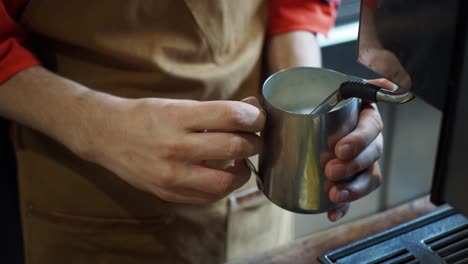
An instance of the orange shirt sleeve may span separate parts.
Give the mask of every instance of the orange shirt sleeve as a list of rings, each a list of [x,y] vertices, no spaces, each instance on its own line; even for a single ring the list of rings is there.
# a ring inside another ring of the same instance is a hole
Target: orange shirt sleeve
[[[295,30],[303,30],[315,33],[321,33],[326,35],[330,29],[334,26],[337,13],[337,7],[341,1],[337,0],[269,0],[269,8],[267,34],[269,36],[275,35]]]
[[[38,60],[32,53],[22,46],[22,44],[26,38],[26,33],[16,20],[27,1],[23,0],[1,0],[0,3],[0,84],[7,80],[16,73],[32,66],[40,64]]]

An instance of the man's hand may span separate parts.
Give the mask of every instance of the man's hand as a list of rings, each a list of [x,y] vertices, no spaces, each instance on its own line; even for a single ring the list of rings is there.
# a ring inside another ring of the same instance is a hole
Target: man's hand
[[[383,127],[383,123],[375,103],[364,102],[362,106],[357,127],[349,134],[339,140],[335,146],[335,155],[337,158],[331,160],[326,164],[325,171],[327,177],[332,181],[338,181],[355,175],[354,179],[350,182],[338,184],[331,188],[329,194],[330,200],[336,203],[345,203],[345,205],[339,209],[328,212],[328,216],[331,221],[336,221],[347,213],[349,207],[349,203],[365,196],[380,186],[382,180],[382,176],[379,165],[377,161],[381,156],[383,151],[383,138],[382,133]],[[384,79],[377,80],[370,80],[369,82],[379,85],[387,89],[393,89],[392,83]]]
[[[185,100],[151,99],[128,100],[123,99],[113,103],[105,122],[99,121],[93,124],[99,134],[93,135],[94,140],[89,150],[82,156],[109,169],[134,186],[152,193],[167,201],[187,203],[207,203],[221,199],[244,184],[250,178],[250,172],[243,158],[257,154],[260,146],[260,138],[254,133],[264,129],[265,115],[256,107],[246,103],[233,101],[216,101],[202,102]],[[208,166],[205,160],[235,160],[234,164],[224,169],[216,169]]]
[[[379,165],[377,161],[382,154],[383,148],[383,137],[381,133],[383,127],[383,123],[377,110],[375,104],[364,103],[360,113],[359,122],[355,130],[337,142],[335,149],[335,154],[337,158],[330,160],[327,164],[325,170],[326,176],[332,181],[338,181],[347,177],[358,175],[350,182],[344,183],[336,185],[330,189],[329,197],[332,202],[339,203],[348,203],[361,198],[365,196],[380,186],[382,177]],[[329,219],[334,222],[345,215],[350,205],[349,203],[337,210],[328,213]]]
[[[250,175],[250,171],[245,163],[244,158],[258,153],[259,139],[255,133],[263,129],[265,117],[262,111],[247,102],[223,101],[202,102],[186,100],[154,99],[125,99],[91,90],[78,83],[63,78],[40,67],[33,67],[19,73],[4,83],[0,85],[0,115],[38,130],[68,147],[72,151],[82,158],[96,163],[110,170],[132,185],[157,195],[161,198],[169,201],[188,203],[208,203],[222,198],[245,183]],[[236,160],[232,166],[222,169],[216,169],[208,166],[205,160]]]
[[[330,180],[335,181],[346,178],[350,176],[357,175],[354,180],[345,184],[337,184],[330,189],[329,196],[332,202],[338,202],[346,204],[339,209],[328,212],[328,216],[331,221],[336,221],[347,213],[349,206],[349,202],[359,199],[368,194],[379,186],[381,182],[381,173],[377,160],[381,157],[383,146],[383,138],[381,133],[383,126],[378,110],[374,104],[364,103],[360,113],[359,122],[355,130],[338,141],[335,146],[335,158],[326,163],[325,171],[326,175]],[[308,32],[298,31],[294,31],[289,33],[277,35],[268,39],[267,51],[269,67],[272,72],[278,71],[286,68],[300,66],[309,66],[320,67],[321,63],[320,50],[314,35]],[[392,89],[393,87],[390,82],[383,80],[372,80],[371,82]]]

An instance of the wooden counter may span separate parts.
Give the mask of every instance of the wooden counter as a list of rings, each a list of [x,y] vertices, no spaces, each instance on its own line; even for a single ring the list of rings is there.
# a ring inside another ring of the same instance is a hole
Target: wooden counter
[[[237,259],[230,262],[230,264],[247,263],[286,263],[290,264],[311,263],[318,263],[317,256],[329,251],[351,243],[393,227],[421,216],[438,208],[430,203],[428,197],[423,197],[389,210],[346,224],[332,228],[328,230],[313,234],[299,240],[296,240],[282,247],[251,257],[243,259]]]

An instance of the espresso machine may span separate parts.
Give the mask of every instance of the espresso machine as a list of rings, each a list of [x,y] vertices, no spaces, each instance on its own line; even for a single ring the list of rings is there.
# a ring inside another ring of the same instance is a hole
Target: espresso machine
[[[468,263],[468,158],[468,118],[464,115],[468,113],[468,2],[461,0],[361,0],[357,61],[379,75],[392,81],[399,86],[395,93],[404,93],[410,91],[429,104],[441,111],[443,116],[430,196],[432,204],[445,206],[441,209],[417,219],[365,239],[321,255],[318,260],[322,263]]]

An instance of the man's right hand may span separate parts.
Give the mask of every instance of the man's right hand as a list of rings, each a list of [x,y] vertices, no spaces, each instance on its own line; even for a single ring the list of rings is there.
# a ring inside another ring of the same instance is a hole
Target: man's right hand
[[[244,184],[250,178],[250,172],[243,158],[258,154],[261,139],[254,133],[264,129],[265,114],[255,106],[243,102],[233,101],[213,101],[203,102],[187,100],[151,99],[133,100],[127,99],[113,100],[102,117],[92,118],[92,133],[87,136],[91,140],[86,151],[79,153],[85,159],[95,162],[112,171],[133,186],[152,193],[167,201],[187,203],[207,203],[221,199]],[[207,165],[206,160],[235,160],[234,164],[224,169],[216,169]]]
[[[7,81],[0,85],[0,115],[38,130],[62,143],[82,158],[103,166],[134,186],[152,193],[167,201],[190,203],[207,203],[221,199],[245,183],[251,174],[243,159],[259,152],[260,140],[255,133],[263,129],[265,118],[263,112],[256,107],[254,102],[222,101],[201,102],[188,100],[176,100],[149,98],[145,99],[125,99],[94,91],[48,71],[41,67],[32,67],[17,74]],[[236,160],[232,166],[222,169],[210,168],[205,160]]]

